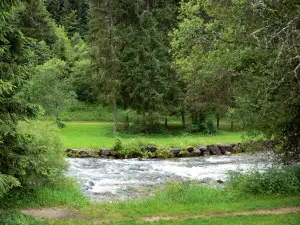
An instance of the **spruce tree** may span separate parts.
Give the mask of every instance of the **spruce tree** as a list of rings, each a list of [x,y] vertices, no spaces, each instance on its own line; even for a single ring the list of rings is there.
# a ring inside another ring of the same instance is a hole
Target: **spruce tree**
[[[119,89],[120,85],[119,74],[119,64],[118,31],[117,21],[118,5],[118,1],[100,1],[96,0],[91,2],[90,11],[91,16],[90,25],[90,34],[89,38],[91,47],[93,78],[95,92],[98,97],[113,107],[114,117],[114,132],[117,132],[117,101],[119,97]]]

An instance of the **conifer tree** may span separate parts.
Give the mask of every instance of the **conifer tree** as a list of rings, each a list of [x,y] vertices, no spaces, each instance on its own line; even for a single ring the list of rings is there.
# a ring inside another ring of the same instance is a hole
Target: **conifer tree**
[[[118,42],[117,16],[118,10],[118,1],[100,1],[96,0],[91,2],[90,11],[91,16],[90,25],[90,35],[89,37],[91,46],[92,62],[92,67],[94,74],[93,78],[94,84],[94,89],[97,96],[113,107],[114,117],[114,132],[117,132],[117,101],[119,97],[119,89],[120,85],[119,74],[119,60],[118,53],[119,55]]]

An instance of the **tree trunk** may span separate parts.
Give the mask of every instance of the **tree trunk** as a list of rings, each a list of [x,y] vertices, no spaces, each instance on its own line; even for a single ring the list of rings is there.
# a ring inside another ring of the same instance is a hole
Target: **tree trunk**
[[[217,128],[219,131],[220,127],[220,119],[219,114],[216,115],[217,119]]]
[[[234,122],[235,121],[231,120],[231,131],[233,131],[234,127]]]
[[[59,108],[57,103],[55,106],[55,115],[56,123],[59,128],[61,128],[62,123],[61,122],[59,115]]]
[[[114,117],[114,125],[113,129],[114,133],[117,133],[118,129],[117,128],[117,107],[116,98],[116,94],[114,93],[113,99],[113,103],[114,113],[113,111]]]
[[[201,123],[205,122],[205,114],[203,110],[201,109],[199,112],[199,123]]]
[[[192,124],[197,124],[198,123],[197,112],[196,111],[192,111],[191,114]]]
[[[129,118],[127,115],[125,118],[125,130],[128,131],[129,127]]]
[[[185,123],[185,114],[184,110],[181,110],[181,118],[182,122],[182,126],[184,129],[186,124]]]
[[[165,121],[165,128],[168,128],[168,118],[166,116]]]

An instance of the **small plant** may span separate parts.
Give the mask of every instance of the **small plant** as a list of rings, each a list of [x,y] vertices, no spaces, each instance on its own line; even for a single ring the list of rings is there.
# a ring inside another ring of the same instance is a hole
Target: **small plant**
[[[190,155],[190,154],[187,149],[184,149],[180,151],[179,155],[183,157],[186,157]]]
[[[167,149],[159,149],[155,151],[155,154],[157,158],[169,158],[173,157],[173,154]]]
[[[268,168],[265,172],[253,171],[246,174],[243,174],[239,172],[231,172],[228,179],[227,188],[240,192],[242,194],[265,195],[277,194],[278,195],[288,195],[300,193],[300,181],[298,176],[297,178],[297,166],[292,169],[288,167],[282,168]]]
[[[122,143],[120,139],[117,139],[115,144],[112,149],[112,151],[114,151],[116,153],[120,152],[122,149]]]

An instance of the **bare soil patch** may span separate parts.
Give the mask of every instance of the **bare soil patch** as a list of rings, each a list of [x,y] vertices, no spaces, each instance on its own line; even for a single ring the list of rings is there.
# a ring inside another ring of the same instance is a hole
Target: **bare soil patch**
[[[235,216],[239,216],[254,215],[273,214],[280,214],[295,213],[300,212],[300,207],[289,207],[285,208],[274,209],[264,210],[258,210],[239,212],[219,213],[212,213],[202,214],[184,217],[168,217],[170,216],[164,217],[147,217],[143,218],[143,220],[149,222],[153,222],[165,220],[180,220],[189,219],[208,218],[216,217]]]
[[[288,207],[286,208],[273,209],[265,210],[256,210],[239,212],[217,213],[210,213],[194,215],[189,215],[180,217],[178,216],[165,216],[146,217],[142,218],[143,221],[148,222],[152,222],[170,220],[180,220],[189,219],[208,218],[216,217],[235,216],[257,215],[270,214],[279,214],[296,213],[300,212],[300,207]],[[22,210],[23,214],[30,215],[38,219],[70,219],[88,221],[91,223],[103,223],[108,221],[100,218],[93,219],[79,215],[67,209],[61,208],[45,208],[43,209],[30,209]]]

